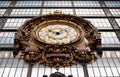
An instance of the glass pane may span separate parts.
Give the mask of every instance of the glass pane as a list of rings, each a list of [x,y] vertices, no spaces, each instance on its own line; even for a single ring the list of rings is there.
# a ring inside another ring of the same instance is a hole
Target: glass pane
[[[115,66],[118,66],[116,67],[120,66],[120,64],[119,59],[113,59],[113,60],[115,64]]]
[[[105,1],[106,5],[109,7],[120,7],[120,1]]]
[[[46,70],[44,65],[40,65],[38,69],[39,71],[38,72],[38,76],[42,76],[41,77],[46,74],[45,71]],[[55,70],[55,72],[56,72],[56,71]]]
[[[17,77],[21,77],[21,75],[23,68],[16,68],[18,69],[14,68],[11,68],[11,70],[10,77],[14,77],[13,76]],[[16,72],[15,73],[15,74],[12,73]]]
[[[35,7],[39,6],[39,8],[42,4],[42,1],[17,1],[16,6],[18,7],[22,7],[20,6],[25,7]]]
[[[8,7],[11,2],[12,1],[0,1],[0,7]]]
[[[98,1],[74,1],[74,6],[77,7],[100,7],[100,6]]]
[[[14,32],[1,32],[0,35],[0,47],[9,47],[13,46],[14,40]]]
[[[71,71],[70,66],[64,68],[65,75],[68,75],[66,76],[71,75],[71,73],[70,69]]]
[[[11,16],[39,16],[40,14],[40,9],[13,9],[11,13]]]
[[[96,77],[100,77],[100,73],[98,68],[93,68],[95,76]]]
[[[5,13],[6,9],[0,9],[0,16],[1,16]]]
[[[0,51],[0,59],[3,58],[4,58],[6,52],[4,51]],[[2,61],[2,60],[1,59],[1,61]]]
[[[77,17],[78,16],[105,16],[105,14],[102,9],[75,9]]]
[[[0,67],[0,77],[2,77],[4,68]]]
[[[9,76],[10,68],[4,68],[4,71],[2,76],[0,77],[8,77]]]
[[[105,68],[100,68],[99,67],[100,71],[102,77],[106,77],[106,73]]]
[[[115,20],[116,20],[120,28],[120,19],[116,18]]]
[[[72,5],[71,1],[44,1],[44,7],[72,7]]]
[[[95,26],[99,29],[112,29],[111,25],[108,20],[109,19],[96,18],[92,19],[94,18],[88,19],[87,17],[87,21],[88,20]]]
[[[111,67],[105,67],[105,69],[108,77],[109,76],[113,76],[112,72],[110,68]]]
[[[47,66],[45,67],[45,71],[44,71],[46,76],[47,74],[48,76],[53,72],[51,72],[52,70],[53,69]]]
[[[94,72],[93,69],[94,68],[86,68],[88,69],[88,73],[90,77],[94,77],[94,73],[92,72]]]
[[[16,68],[11,68],[11,70],[9,76],[10,77],[14,77],[16,72]]]
[[[101,32],[102,42],[102,46],[105,47],[120,47],[120,42],[115,33],[116,32]]]
[[[23,68],[22,74],[21,77],[26,77],[27,75],[28,68]],[[16,77],[17,77],[17,76],[16,75]]]
[[[71,72],[73,76],[78,77],[78,73],[76,65],[73,65],[71,68]]]
[[[117,71],[116,67],[112,67],[111,69],[113,73],[113,76],[118,76],[119,77],[120,75],[118,73],[118,69]]]
[[[32,71],[31,77],[37,77],[38,69],[39,68],[33,68]]]
[[[25,18],[19,19],[21,18],[17,19],[18,18],[14,19],[7,19],[7,20],[3,28],[4,29],[16,29],[22,25],[26,20],[29,20],[27,19],[23,19]]]
[[[120,9],[110,9],[111,12],[113,16],[120,16]]]
[[[120,51],[116,51],[116,54],[119,59],[120,57]]]

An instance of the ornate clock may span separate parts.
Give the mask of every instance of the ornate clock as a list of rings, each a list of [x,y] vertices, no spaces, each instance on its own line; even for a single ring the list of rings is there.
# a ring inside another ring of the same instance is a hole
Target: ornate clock
[[[34,29],[34,33],[33,34],[36,39],[37,37],[37,40],[43,43],[47,44],[56,45],[54,44],[59,45],[63,45],[72,43],[80,39],[81,39],[81,33],[83,36],[82,31],[82,29],[80,27],[73,23],[67,21],[59,20],[60,21],[56,20],[52,20],[46,23],[44,23],[44,22],[40,24]]]
[[[14,47],[15,49],[13,53],[14,57],[19,54],[20,54],[19,58],[23,58],[24,61],[31,64],[39,63],[40,64],[44,64],[51,67],[55,67],[58,70],[61,66],[66,67],[64,66],[69,66],[78,63],[83,64],[90,63],[93,61],[95,61],[100,55],[100,57],[102,56],[101,45],[101,41],[100,32],[99,34],[97,28],[92,25],[91,22],[84,19],[83,18],[71,15],[64,14],[63,15],[61,11],[56,11],[52,14],[50,14],[37,17],[27,21],[19,28],[15,34],[14,43]]]

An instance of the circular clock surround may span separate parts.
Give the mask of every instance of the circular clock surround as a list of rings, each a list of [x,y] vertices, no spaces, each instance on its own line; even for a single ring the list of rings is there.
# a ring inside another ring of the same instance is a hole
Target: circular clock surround
[[[56,20],[48,20],[50,21],[46,21],[42,23],[38,24],[38,26],[36,26],[33,30],[33,34],[32,34],[35,40],[36,39],[38,42],[46,44],[50,44],[55,45],[55,44],[60,45],[62,45],[74,43],[77,41],[81,41],[83,38],[84,37],[83,32],[80,26],[72,22],[63,20],[58,20],[60,21]]]

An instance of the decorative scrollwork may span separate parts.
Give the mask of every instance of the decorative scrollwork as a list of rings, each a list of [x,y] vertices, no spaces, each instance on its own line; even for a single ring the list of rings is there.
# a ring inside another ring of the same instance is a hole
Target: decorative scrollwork
[[[56,67],[57,71],[61,65],[65,67],[66,66],[68,66],[74,64],[73,60],[73,56],[72,52],[73,50],[70,46],[64,45],[65,46],[55,45],[47,45],[46,48],[46,50],[45,50],[43,55],[42,58],[47,65],[51,67],[53,66]]]
[[[32,64],[39,63],[37,62],[42,63],[42,58],[41,60],[42,56],[41,52],[42,52],[38,47],[27,47],[26,46],[25,51],[20,52],[22,53],[21,58],[23,58],[25,62]]]

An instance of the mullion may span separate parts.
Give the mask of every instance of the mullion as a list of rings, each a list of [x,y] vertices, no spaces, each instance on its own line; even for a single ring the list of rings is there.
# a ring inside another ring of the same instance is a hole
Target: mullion
[[[8,63],[10,59],[8,57],[4,67],[1,77],[4,77],[5,71]],[[7,52],[6,50],[6,52],[5,55]],[[10,56],[10,55],[9,54],[9,56]],[[5,56],[4,57],[5,59]]]
[[[94,77],[95,77],[95,71],[92,63],[90,68],[94,71],[93,72]]]
[[[40,15],[42,15],[43,9],[41,8],[39,8],[40,10]],[[41,7],[45,6],[44,5],[44,0],[42,2],[42,3]]]
[[[106,76],[107,74],[107,70],[106,72],[105,66],[103,62],[103,58],[101,59],[100,59],[102,63],[103,67],[100,67],[104,69]],[[100,73],[101,73],[101,72],[100,71]]]
[[[12,67],[16,69],[15,70],[14,77],[16,77],[16,73],[18,68],[19,63],[20,63],[19,59],[16,59],[17,61],[16,67]],[[14,61],[15,61],[15,60],[14,59]]]
[[[115,62],[112,57],[111,53],[110,52],[111,58],[115,66],[115,68],[117,71],[117,72],[119,75],[120,76],[119,70],[118,69],[115,63]]]
[[[105,55],[108,65],[108,69],[109,67],[112,74],[112,77],[113,75],[114,77],[113,72],[111,68],[110,64],[108,60],[108,57],[106,55],[106,51],[105,53],[104,51]],[[106,66],[105,65],[105,67],[106,67]],[[108,74],[108,73],[107,72],[107,74]]]
[[[23,60],[22,70],[20,76],[21,77],[22,77],[22,74],[25,62]]]
[[[106,17],[106,16],[80,16],[80,17],[82,17],[82,18],[120,18],[120,16],[108,16]],[[33,18],[37,16],[0,16],[0,18]],[[79,16],[78,16],[79,17]]]
[[[76,64],[77,76],[78,77],[79,77],[78,65],[79,64]]]
[[[116,53],[116,52],[115,50],[115,54],[120,65],[120,60]],[[120,74],[119,70],[118,73]],[[119,67],[120,67],[120,66],[119,65]]]
[[[12,60],[10,58],[12,53],[10,51],[9,54],[7,50],[6,54],[7,53],[10,55],[5,57],[8,57],[7,60],[6,64],[5,64],[4,70],[2,76],[3,76],[6,69],[5,68],[7,68],[7,65],[9,65],[9,60]],[[10,39],[9,35],[11,34],[9,32],[6,36],[6,41],[7,41],[7,37]],[[11,70],[11,66],[10,69],[7,76],[9,76]],[[8,42],[9,44],[10,42],[11,41]],[[12,62],[13,64],[13,59]],[[5,43],[7,44],[7,42]]]
[[[8,74],[8,77],[10,76],[11,69],[14,61],[14,59],[12,59],[12,62],[10,66],[10,70]],[[11,54],[12,54],[12,53],[11,52]]]
[[[100,76],[101,77],[102,76],[100,71],[100,67],[97,61],[96,62],[97,66]]]
[[[76,7],[74,5],[74,1],[73,0],[71,1],[72,7]],[[73,10],[73,15],[76,15],[75,8],[71,9]]]
[[[6,52],[4,52],[3,57],[3,58],[0,58],[1,59],[0,66],[1,66],[3,61],[4,61],[4,57]],[[2,74],[5,73],[3,72],[5,68],[3,68]]]
[[[105,8],[112,9],[120,9],[120,7],[76,7],[78,6],[71,7],[73,6],[67,7],[69,6],[65,7],[46,7],[44,6],[40,7],[42,6],[38,7],[30,7],[32,6],[28,7],[29,6],[23,7],[25,6],[19,7],[14,7],[16,6],[12,7],[0,7],[0,9],[40,9],[40,8],[44,9],[48,9],[52,8],[53,9],[57,9],[61,8],[62,10],[62,8],[71,9],[71,8],[78,9],[76,8],[83,9],[101,9]]]

